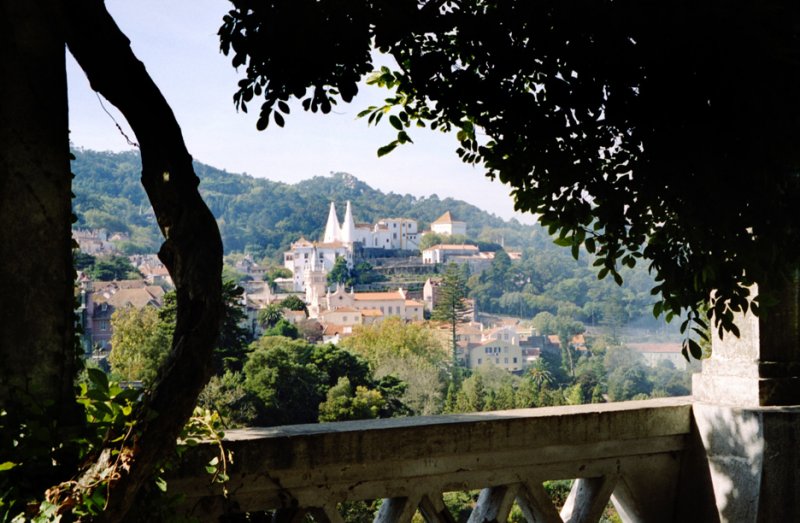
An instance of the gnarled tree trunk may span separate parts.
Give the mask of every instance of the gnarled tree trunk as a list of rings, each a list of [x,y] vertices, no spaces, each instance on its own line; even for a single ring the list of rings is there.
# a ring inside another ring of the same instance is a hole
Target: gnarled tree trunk
[[[171,450],[182,427],[190,416],[198,395],[210,377],[212,352],[217,341],[222,311],[221,287],[222,245],[215,219],[200,197],[198,190],[199,181],[193,170],[192,159],[185,147],[180,129],[169,106],[141,63],[132,53],[128,40],[115,23],[101,0],[72,0],[67,15],[67,43],[70,51],[87,75],[92,86],[118,108],[129,122],[140,145],[143,169],[142,180],[165,239],[159,254],[169,271],[176,286],[178,306],[177,321],[171,354],[140,414],[139,435],[130,448],[132,460],[120,479],[111,485],[109,503],[103,519],[114,522],[122,519],[131,505],[139,488],[152,474],[154,465]]]

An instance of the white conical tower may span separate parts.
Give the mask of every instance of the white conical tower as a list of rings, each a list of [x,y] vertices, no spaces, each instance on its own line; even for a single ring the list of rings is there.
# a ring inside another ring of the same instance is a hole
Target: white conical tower
[[[340,228],[337,216],[334,202],[331,202],[329,213],[324,235],[323,242],[328,243],[339,241],[340,235]]]
[[[347,201],[345,217],[341,227],[340,233],[340,241],[347,243],[351,243],[354,241],[355,233],[355,226],[352,214],[351,203],[350,201]]]

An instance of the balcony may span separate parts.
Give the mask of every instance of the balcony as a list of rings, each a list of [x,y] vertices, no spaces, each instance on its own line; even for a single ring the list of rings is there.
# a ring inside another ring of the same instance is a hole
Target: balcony
[[[235,430],[228,432],[225,443],[234,453],[226,497],[220,484],[211,485],[204,467],[216,449],[199,447],[169,481],[171,491],[185,493],[185,510],[203,520],[214,520],[226,513],[274,510],[274,521],[297,521],[307,514],[319,523],[342,523],[337,505],[346,501],[383,499],[374,521],[385,523],[407,523],[418,510],[427,522],[449,523],[455,520],[443,503],[443,492],[481,489],[469,522],[505,521],[515,501],[529,522],[598,522],[610,499],[624,521],[709,521],[716,517],[702,444],[692,421],[692,398],[667,398],[633,402],[517,410],[461,415],[421,417]],[[541,484],[544,480],[575,479],[569,496],[559,512]]]
[[[218,521],[222,515],[269,510],[275,523],[295,523],[310,515],[316,523],[342,523],[341,502],[382,499],[375,523],[407,523],[418,513],[429,523],[453,523],[456,519],[445,507],[443,492],[480,490],[468,523],[505,522],[515,502],[528,522],[598,522],[610,500],[624,522],[800,522],[800,322],[800,284],[786,288],[785,306],[772,312],[768,320],[740,314],[736,321],[742,336],[713,339],[713,353],[693,380],[694,397],[428,417],[403,418],[229,431],[226,444],[234,453],[227,485],[211,484],[204,467],[219,449],[201,445],[193,450],[169,480],[171,492],[185,493],[184,511],[204,521]],[[556,507],[542,484],[545,480],[575,479],[563,505]]]

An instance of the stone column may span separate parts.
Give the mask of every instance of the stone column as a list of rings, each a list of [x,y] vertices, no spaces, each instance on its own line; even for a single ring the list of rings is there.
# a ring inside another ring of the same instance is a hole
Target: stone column
[[[724,339],[713,338],[711,358],[703,362],[702,372],[694,376],[693,384],[695,420],[707,454],[720,521],[746,522],[800,521],[800,380],[800,287],[796,281],[779,292],[779,303],[757,317],[752,314],[740,315],[735,320],[742,336],[725,335]]]

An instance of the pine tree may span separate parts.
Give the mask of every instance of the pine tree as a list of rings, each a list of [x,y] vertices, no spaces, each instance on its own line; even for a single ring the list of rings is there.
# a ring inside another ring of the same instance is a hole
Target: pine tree
[[[437,301],[432,312],[431,319],[446,322],[451,326],[451,342],[453,366],[453,379],[457,382],[459,364],[457,348],[457,324],[465,320],[467,306],[465,302],[466,294],[466,284],[457,265],[452,263],[447,266],[440,286]]]

